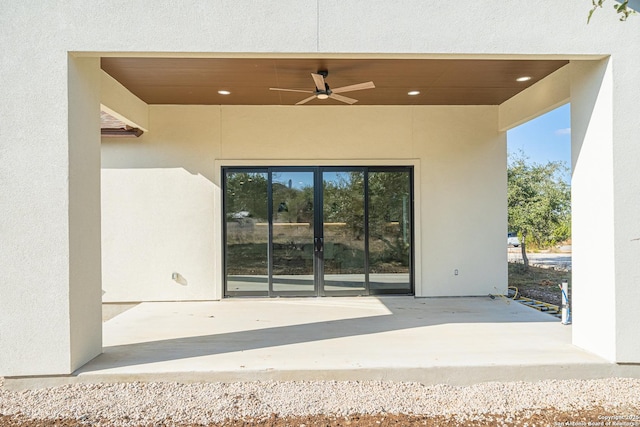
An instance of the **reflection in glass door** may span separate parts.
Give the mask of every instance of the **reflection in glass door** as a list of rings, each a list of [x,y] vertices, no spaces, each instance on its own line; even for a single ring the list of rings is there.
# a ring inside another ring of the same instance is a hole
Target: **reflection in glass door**
[[[224,195],[225,213],[225,241],[226,295],[259,294],[267,294],[269,286],[269,267],[268,244],[269,240],[267,191],[268,187],[268,176],[266,171],[261,172],[257,171],[246,172],[238,171],[230,171],[225,174],[225,191]]]
[[[368,174],[368,231],[369,281],[370,293],[410,293],[412,289],[411,273],[412,267],[412,195],[410,170],[404,169],[388,169],[370,170]]]
[[[366,251],[365,224],[365,170],[333,171],[325,169],[322,174],[323,184],[323,216],[322,220],[323,244],[323,289],[325,295],[363,295],[366,291],[366,279],[365,256]]]
[[[288,296],[395,294],[411,294],[413,290],[413,204],[412,171],[411,167],[266,167],[262,168],[224,168],[224,195],[225,295]]]
[[[314,245],[315,230],[314,201],[315,196],[314,187],[314,171],[273,171],[271,180],[272,220],[272,242],[271,246],[272,260],[272,293],[282,295],[315,295],[316,291]]]

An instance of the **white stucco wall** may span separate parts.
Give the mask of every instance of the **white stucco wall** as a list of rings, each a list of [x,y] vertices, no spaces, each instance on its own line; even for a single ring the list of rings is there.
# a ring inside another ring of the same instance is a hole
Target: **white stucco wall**
[[[506,254],[504,250],[504,236],[506,232],[506,135],[497,131],[497,107],[342,107],[150,106],[151,131],[138,139],[117,140],[105,139],[102,146],[103,283],[104,301],[179,300],[220,298],[221,294],[221,247],[213,217],[221,215],[218,167],[225,165],[324,165],[328,164],[417,165],[415,178],[420,184],[416,197],[419,229],[416,262],[421,265],[416,278],[416,294],[420,296],[471,295],[504,292],[506,285]],[[186,278],[179,283],[170,279],[174,271]]]
[[[0,171],[0,237],[0,268],[7,278],[0,289],[0,375],[44,375],[54,373],[69,373],[99,354],[102,348],[100,290],[100,143],[99,132],[100,72],[98,58],[75,58],[44,53],[36,58],[6,69],[4,61],[0,74],[8,80],[32,73],[32,67],[50,70],[48,74],[29,86],[13,87],[21,93],[9,93],[9,97],[22,99],[7,110],[5,102],[0,110],[0,155],[3,165]],[[13,124],[21,130],[12,136]]]
[[[574,281],[573,292],[574,307],[573,318],[575,324],[573,328],[574,341],[577,345],[586,346],[592,343],[603,349],[602,354],[610,360],[615,360],[616,336],[615,331],[616,321],[615,311],[600,312],[597,316],[582,307],[597,307],[599,303],[606,307],[615,306],[616,288],[606,284],[615,274],[615,263],[616,253],[614,233],[613,176],[613,148],[612,139],[613,117],[611,113],[612,93],[611,61],[604,60],[600,62],[572,64],[572,109],[578,109],[572,116],[572,163],[573,253]],[[589,250],[595,246],[597,251]]]
[[[76,81],[69,78],[68,56],[139,54],[204,55],[275,54],[391,56],[468,57],[556,57],[579,59],[610,56],[610,105],[598,103],[599,116],[591,116],[591,108],[572,105],[572,122],[586,125],[602,117],[611,130],[602,133],[604,148],[611,145],[611,156],[591,161],[576,160],[577,167],[602,168],[603,178],[613,183],[600,193],[607,208],[591,212],[594,229],[578,225],[573,232],[575,241],[588,241],[592,231],[605,236],[613,226],[613,233],[614,265],[602,278],[605,283],[594,283],[589,272],[598,266],[588,262],[600,248],[588,246],[574,253],[574,286],[614,295],[595,306],[593,300],[577,298],[575,311],[610,313],[602,328],[592,331],[592,339],[577,340],[583,347],[617,361],[640,362],[640,338],[633,328],[638,322],[640,260],[640,205],[637,166],[640,162],[640,146],[637,142],[640,54],[638,17],[621,24],[610,7],[598,11],[588,26],[585,19],[590,4],[552,0],[503,2],[460,0],[454,9],[434,0],[409,0],[397,3],[356,0],[285,0],[276,4],[249,1],[185,0],[178,9],[172,0],[143,0],[115,6],[106,0],[57,2],[44,8],[35,0],[4,0],[0,5],[1,51],[0,120],[0,211],[0,264],[9,282],[0,289],[0,375],[46,372],[50,374],[69,373],[89,354],[96,351],[95,340],[84,334],[71,332],[76,327],[99,330],[93,319],[83,318],[69,294],[77,290],[71,270],[86,271],[81,265],[99,254],[98,243],[86,241],[85,256],[71,256],[73,235],[99,223],[94,203],[82,187],[72,184],[73,180],[93,179],[92,167],[74,176],[73,140],[68,128],[89,129],[93,123],[81,123],[68,107],[76,101],[68,96]],[[83,285],[91,289],[86,296],[93,304],[100,298],[91,296],[101,287],[99,275],[83,275]],[[77,217],[72,205],[86,196],[91,209]],[[573,190],[586,195],[584,187],[590,180],[577,180]],[[572,83],[572,95],[585,100],[581,86]],[[98,71],[94,63],[79,72],[86,76]],[[91,99],[90,88],[80,90],[80,98]],[[574,135],[574,147],[583,143]]]
[[[626,55],[612,58],[612,69],[604,81],[607,86],[607,96],[612,95],[611,106],[612,117],[608,115],[600,116],[606,123],[612,120],[613,170],[614,189],[613,187],[615,259],[615,271],[614,280],[615,286],[611,286],[611,292],[615,294],[615,300],[611,305],[615,314],[616,355],[614,360],[629,363],[640,363],[640,336],[637,329],[640,316],[637,306],[640,301],[640,208],[640,175],[637,168],[640,163],[640,138],[638,118],[638,108],[640,96],[639,66],[640,54],[631,51]],[[597,285],[589,280],[594,291]],[[607,224],[599,224],[603,228],[608,228]]]
[[[68,369],[83,365],[101,352],[102,344],[100,288],[92,284],[99,283],[101,275],[100,178],[100,139],[97,129],[99,129],[100,74],[98,68],[99,58],[69,58],[68,63],[69,98],[68,156],[69,160],[68,171],[68,228],[69,271],[68,308],[63,304],[56,306],[49,303],[47,308],[39,314],[44,317],[44,324],[49,310],[64,310],[69,319],[70,347]],[[49,367],[45,364],[36,367],[45,374]],[[56,331],[55,337],[60,337],[60,331]]]

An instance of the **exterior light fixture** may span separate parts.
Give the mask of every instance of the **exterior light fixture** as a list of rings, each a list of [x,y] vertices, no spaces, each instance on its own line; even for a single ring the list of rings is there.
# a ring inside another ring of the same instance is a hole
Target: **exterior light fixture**
[[[530,76],[521,76],[516,79],[517,82],[525,82],[530,80],[533,78]]]
[[[415,96],[420,94],[420,91],[414,90],[413,90],[406,93],[410,96]]]
[[[230,95],[231,92],[227,90],[220,90],[219,89],[218,94],[223,95]]]

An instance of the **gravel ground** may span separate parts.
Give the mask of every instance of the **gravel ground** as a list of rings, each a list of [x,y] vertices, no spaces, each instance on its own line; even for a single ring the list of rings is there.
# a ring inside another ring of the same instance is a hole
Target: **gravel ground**
[[[267,426],[321,426],[440,425],[581,425],[619,425],[640,426],[640,379],[618,379],[498,383],[494,382],[462,387],[445,385],[427,386],[416,383],[353,381],[214,383],[181,384],[177,383],[146,383],[82,384],[19,392],[9,391],[0,386],[0,426],[73,426],[86,425],[109,426],[221,425],[240,426],[262,425]]]

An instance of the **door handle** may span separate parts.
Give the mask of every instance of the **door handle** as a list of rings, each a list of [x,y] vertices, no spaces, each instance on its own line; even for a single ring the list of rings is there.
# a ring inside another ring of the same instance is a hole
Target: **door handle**
[[[314,241],[315,251],[318,252],[323,252],[323,238],[317,237],[313,239],[315,240]]]

